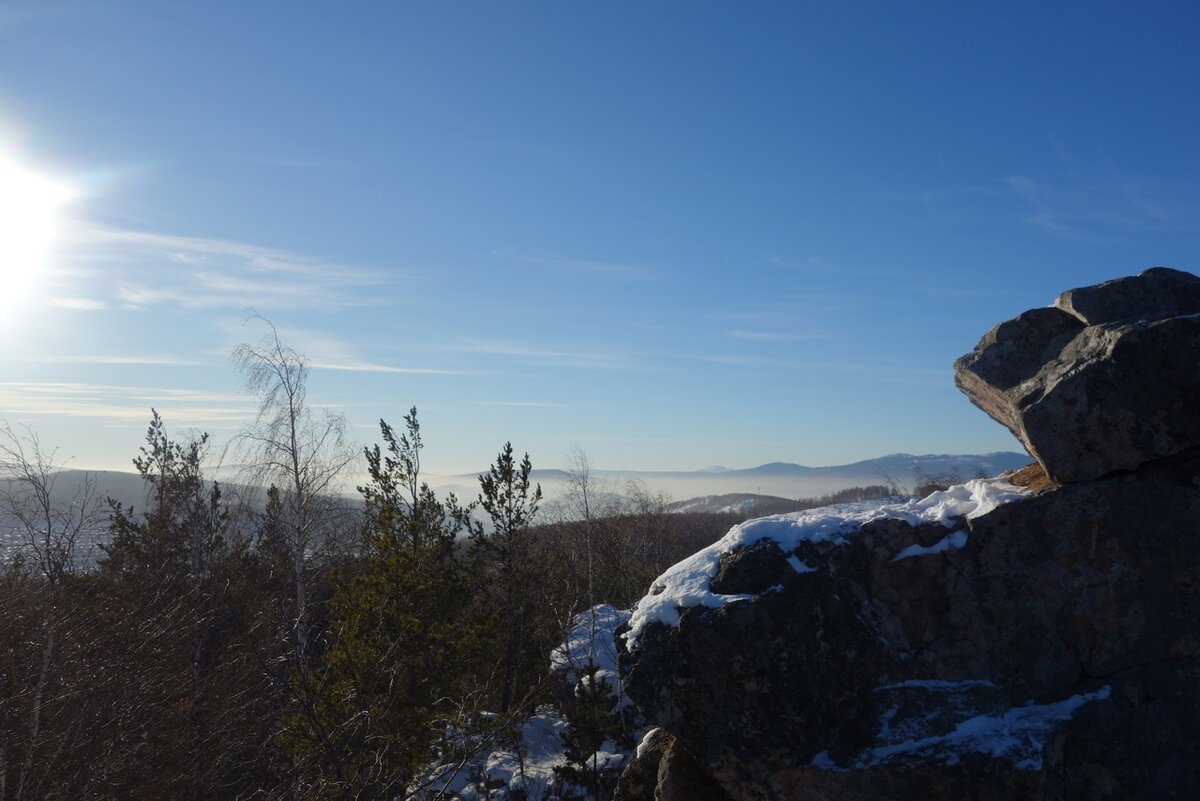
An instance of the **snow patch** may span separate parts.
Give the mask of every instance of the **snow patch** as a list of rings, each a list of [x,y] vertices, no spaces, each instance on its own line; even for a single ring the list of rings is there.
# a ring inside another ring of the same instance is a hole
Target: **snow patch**
[[[788,556],[787,561],[796,573],[801,573],[816,572],[816,568],[808,565],[793,554]]]
[[[423,799],[445,798],[460,801],[476,801],[493,797],[487,787],[503,787],[507,797],[518,789],[526,799],[548,799],[556,778],[554,769],[567,763],[563,750],[563,736],[568,730],[567,722],[557,710],[549,706],[543,706],[520,725],[514,742],[506,746],[497,744],[475,756],[468,764],[456,763],[441,765],[432,769],[410,789],[412,797]]]
[[[957,765],[966,754],[981,754],[1011,763],[1019,770],[1033,771],[1042,769],[1042,754],[1048,740],[1060,725],[1070,720],[1078,709],[1088,702],[1108,700],[1112,688],[1106,686],[1094,692],[1076,695],[1055,703],[1038,705],[1031,702],[996,715],[978,715],[962,720],[948,733],[889,742],[896,734],[891,725],[898,711],[895,707],[880,715],[876,746],[863,752],[847,766],[838,766],[824,750],[815,756],[809,766],[818,770],[844,772],[896,761],[917,761],[951,766]],[[978,681],[956,682],[931,681],[893,685],[877,689],[882,690],[914,686],[937,690],[953,690],[963,686],[991,686],[989,682]]]
[[[1070,720],[1077,709],[1091,701],[1109,699],[1111,688],[1107,686],[1095,692],[1077,695],[1052,704],[1036,705],[1029,703],[1024,706],[1012,708],[1000,715],[977,715],[959,723],[954,730],[944,734],[877,746],[863,753],[852,765],[856,768],[864,768],[899,758],[912,757],[929,758],[947,765],[957,765],[962,755],[969,753],[983,754],[1010,762],[1022,770],[1039,770],[1042,766],[1042,752],[1049,737],[1060,724]],[[894,716],[896,710],[889,710],[880,719],[880,739],[886,739],[889,732],[890,714]]]
[[[549,801],[579,797],[583,791],[555,771],[569,765],[565,747],[571,724],[558,708],[543,704],[530,717],[511,727],[495,726],[489,734],[461,734],[456,739],[452,730],[445,736],[472,751],[464,760],[437,765],[426,771],[410,789],[407,797],[424,801]],[[575,615],[562,643],[550,653],[550,669],[573,688],[577,698],[592,688],[602,689],[614,700],[613,712],[622,713],[633,705],[620,689],[615,631],[628,620],[630,612],[604,604]],[[622,770],[642,724],[627,718],[630,728],[625,747],[612,739],[605,740],[585,761],[595,769],[610,773]],[[500,722],[494,714],[485,713],[481,716],[496,724]]]
[[[774,541],[784,553],[791,553],[802,542],[843,544],[865,523],[881,519],[900,519],[914,526],[934,522],[950,527],[960,518],[970,519],[986,514],[1003,504],[1023,497],[1027,492],[1002,478],[973,480],[923,498],[900,502],[872,501],[836,505],[747,521],[734,527],[719,541],[671,567],[653,582],[646,596],[639,601],[630,620],[630,630],[623,635],[630,650],[637,649],[640,634],[653,621],[671,627],[678,626],[681,610],[693,607],[717,608],[731,602],[750,599],[750,595],[719,595],[710,590],[710,581],[718,572],[721,557],[730,552],[766,540]],[[798,559],[792,566],[808,567]]]
[[[628,620],[631,613],[627,610],[619,610],[608,604],[600,604],[575,616],[562,644],[556,647],[550,654],[550,666],[552,671],[565,672],[568,682],[575,682],[586,677],[584,673],[589,662],[596,666],[598,676],[615,678],[617,674],[617,648],[615,640],[615,631]],[[614,679],[613,688],[618,685]]]
[[[894,562],[913,557],[939,553],[951,550],[958,550],[965,547],[968,537],[967,531],[959,530],[948,535],[933,545],[929,546],[922,546],[918,544],[911,545],[903,549],[894,556],[891,561]]]

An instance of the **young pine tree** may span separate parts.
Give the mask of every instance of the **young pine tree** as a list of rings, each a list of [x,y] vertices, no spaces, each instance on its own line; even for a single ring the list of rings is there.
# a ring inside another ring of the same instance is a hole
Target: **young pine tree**
[[[319,746],[324,786],[347,797],[368,799],[400,797],[419,770],[429,764],[445,717],[471,688],[472,653],[479,634],[469,618],[470,589],[455,541],[465,515],[453,498],[445,505],[419,480],[421,440],[415,407],[405,418],[405,429],[400,433],[381,420],[382,449],[377,445],[365,451],[370,482],[359,489],[365,499],[364,538],[369,550],[361,571],[341,583],[331,600],[330,647],[323,660],[322,688],[316,718],[310,722],[310,745]]]
[[[505,714],[536,682],[544,663],[544,647],[535,634],[539,630],[538,609],[535,592],[544,583],[539,574],[539,564],[529,534],[529,527],[542,498],[541,484],[531,486],[532,465],[527,452],[519,464],[514,460],[512,444],[507,442],[488,472],[479,477],[481,490],[478,502],[489,518],[490,530],[477,521],[472,524],[471,536],[477,562],[485,573],[484,614],[490,618],[489,629],[498,651],[501,683],[500,694],[500,712]]]

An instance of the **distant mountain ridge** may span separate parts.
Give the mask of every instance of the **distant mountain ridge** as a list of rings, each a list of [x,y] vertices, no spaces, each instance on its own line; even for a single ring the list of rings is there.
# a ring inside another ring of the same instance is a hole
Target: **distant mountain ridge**
[[[772,495],[784,498],[816,497],[852,487],[879,484],[914,485],[917,472],[928,475],[957,474],[966,480],[980,473],[989,476],[1026,466],[1033,461],[1026,453],[993,452],[982,454],[923,454],[895,453],[847,464],[815,467],[786,462],[772,462],[745,469],[708,467],[690,471],[678,471],[591,469],[590,476],[593,481],[618,493],[628,481],[639,481],[652,491],[677,499],[732,494]],[[478,490],[475,474],[463,474],[429,482],[441,491],[456,491],[463,497],[473,497]],[[563,469],[533,469],[531,479],[540,483],[548,496],[558,493],[569,475]]]
[[[643,476],[648,477],[729,477],[835,475],[844,474],[860,475],[877,474],[879,470],[911,474],[913,469],[918,468],[927,473],[959,472],[966,478],[980,470],[992,475],[1029,464],[1033,460],[1027,454],[1012,452],[993,452],[984,454],[923,454],[895,453],[847,464],[816,467],[787,462],[771,462],[748,468],[734,468],[712,466],[692,471],[599,469],[591,469],[592,476],[605,477]],[[530,475],[537,480],[558,480],[567,478],[567,472],[560,469],[534,469]],[[461,478],[471,477],[475,474],[461,474]]]

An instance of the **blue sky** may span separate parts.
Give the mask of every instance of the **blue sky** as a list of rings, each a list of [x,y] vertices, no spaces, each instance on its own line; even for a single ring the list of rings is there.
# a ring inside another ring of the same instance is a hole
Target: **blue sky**
[[[1018,448],[1015,441],[953,389],[951,363],[994,324],[1076,287],[1162,264],[1196,271],[1200,244],[1200,4],[771,3],[318,3],[0,2],[0,169],[10,170],[0,201],[24,238],[39,196],[57,215],[36,259],[0,265],[0,418],[29,424],[78,466],[127,469],[154,405],[177,433],[196,427],[227,439],[253,412],[228,358],[232,347],[266,333],[246,316],[250,306],[274,321],[286,342],[311,357],[310,400],[345,411],[356,439],[372,442],[378,417],[397,422],[412,404],[420,409],[431,472],[480,470],[507,439],[549,468],[578,442],[599,468],[684,469],[781,461],[832,465],[891,452],[977,452]]]

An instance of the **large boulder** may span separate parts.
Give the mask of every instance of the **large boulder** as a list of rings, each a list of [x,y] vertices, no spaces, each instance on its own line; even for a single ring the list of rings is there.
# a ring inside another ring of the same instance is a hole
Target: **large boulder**
[[[695,604],[643,625],[622,661],[627,693],[685,756],[680,764],[700,767],[735,801],[843,799],[1152,799],[1200,797],[1200,492],[1188,485],[1129,475],[1123,479],[1075,484],[1006,503],[984,514],[929,523],[907,517],[870,519],[852,532],[781,545],[768,539],[723,552],[704,596],[697,584],[687,591]],[[626,788],[625,800],[645,801],[667,797],[644,779]],[[661,761],[639,769],[658,777]]]
[[[1138,468],[1145,463],[1200,448],[1200,276],[1165,268],[1153,268],[1137,275],[1063,293],[1052,307],[1028,311],[988,331],[973,351],[955,362],[955,382],[970,400],[1011,431],[1057,483],[1081,481]]]

